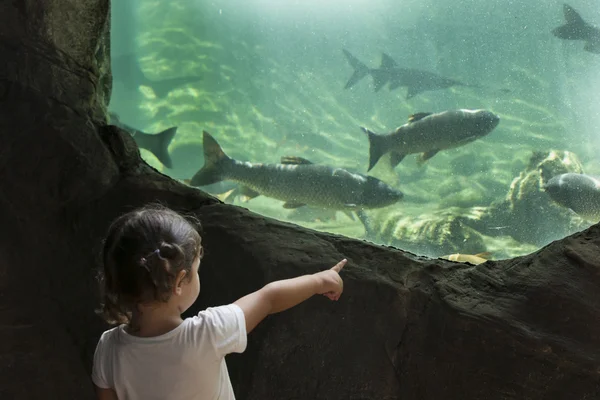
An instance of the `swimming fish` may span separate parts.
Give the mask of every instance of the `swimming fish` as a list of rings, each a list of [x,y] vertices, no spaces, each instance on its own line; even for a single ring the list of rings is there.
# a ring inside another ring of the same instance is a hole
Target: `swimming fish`
[[[379,68],[370,68],[344,48],[343,52],[347,59],[350,65],[354,68],[354,72],[345,85],[345,90],[353,86],[366,76],[370,74],[373,79],[374,89],[377,93],[385,84],[389,83],[388,87],[390,91],[400,87],[407,87],[406,99],[407,100],[423,92],[428,91],[445,89],[454,86],[479,87],[478,85],[467,84],[453,79],[445,78],[431,72],[415,69],[398,67],[395,61],[388,55],[383,52],[381,64]]]
[[[156,134],[149,134],[134,128],[121,122],[117,114],[109,111],[110,123],[126,131],[132,136],[139,147],[147,150],[154,154],[163,165],[168,168],[172,168],[172,161],[168,151],[169,144],[175,135],[178,127],[172,127]]]
[[[407,154],[422,153],[418,162],[422,164],[440,151],[458,147],[474,141],[488,134],[499,124],[500,120],[497,115],[489,111],[480,109],[476,110],[459,109],[445,111],[438,113],[417,113],[410,116],[408,122],[388,134],[378,135],[364,127],[360,127],[368,136],[370,151],[370,155],[368,171],[372,169],[384,154],[391,152],[390,162],[392,168],[398,165]]]
[[[565,40],[580,40],[585,41],[584,50],[596,54],[600,54],[600,29],[585,22],[582,18],[573,8],[566,4],[563,4],[563,12],[566,23],[552,30],[551,33],[558,38]]]
[[[565,173],[553,177],[546,182],[543,186],[543,190],[548,194],[553,201],[562,206],[568,208],[585,219],[596,222],[600,221],[600,177],[590,175],[574,173]]]
[[[353,173],[341,168],[316,164],[300,157],[284,156],[279,164],[269,164],[245,162],[235,160],[226,155],[218,143],[208,132],[203,131],[203,139],[205,164],[190,180],[190,186],[204,186],[224,180],[238,181],[242,186],[242,191],[249,199],[262,195],[284,201],[283,208],[294,209],[305,205],[354,212],[358,210],[384,207],[395,203],[402,199],[404,193],[393,188],[377,178],[357,173]]]
[[[489,260],[491,253],[489,252],[483,252],[474,255],[457,253],[443,256],[439,258],[445,259],[450,261],[463,262],[467,262],[476,265],[481,264]]]

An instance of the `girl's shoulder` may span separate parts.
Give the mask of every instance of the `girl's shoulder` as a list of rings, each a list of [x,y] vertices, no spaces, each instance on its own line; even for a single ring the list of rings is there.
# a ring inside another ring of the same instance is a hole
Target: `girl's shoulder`
[[[107,330],[102,333],[99,339],[99,344],[108,344],[113,342],[118,339],[117,338],[121,329],[122,329],[122,325],[121,325],[113,327]]]

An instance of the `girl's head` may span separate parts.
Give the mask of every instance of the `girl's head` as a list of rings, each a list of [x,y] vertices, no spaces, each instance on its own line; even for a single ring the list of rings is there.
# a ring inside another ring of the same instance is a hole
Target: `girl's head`
[[[102,315],[110,323],[129,323],[133,312],[138,310],[138,305],[175,301],[178,308],[183,312],[193,304],[199,293],[198,265],[203,253],[201,243],[201,238],[197,230],[200,227],[198,221],[192,218],[187,219],[174,211],[159,205],[151,205],[134,210],[119,217],[110,226],[104,245],[102,257],[103,267],[101,274],[103,297]]]

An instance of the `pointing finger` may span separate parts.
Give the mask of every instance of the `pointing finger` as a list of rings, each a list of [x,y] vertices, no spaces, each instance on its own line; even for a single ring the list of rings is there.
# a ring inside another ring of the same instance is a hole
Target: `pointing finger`
[[[339,273],[343,268],[347,262],[347,259],[344,259],[338,263],[334,266],[332,267],[332,271],[333,270]]]

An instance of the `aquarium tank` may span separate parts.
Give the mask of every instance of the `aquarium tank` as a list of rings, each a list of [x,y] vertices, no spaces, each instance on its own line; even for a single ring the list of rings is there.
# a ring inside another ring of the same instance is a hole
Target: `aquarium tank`
[[[420,255],[476,264],[524,255],[596,223],[600,215],[600,89],[600,10],[593,0],[507,2],[499,0],[180,0],[114,0],[112,4],[111,61],[113,78],[109,120],[133,136],[145,161],[163,174],[204,191],[227,203],[268,217],[311,229],[395,247]]]

